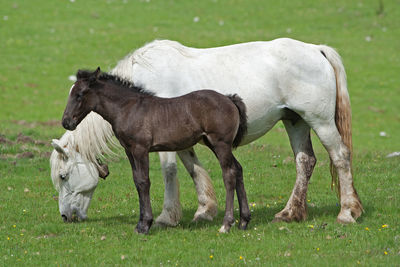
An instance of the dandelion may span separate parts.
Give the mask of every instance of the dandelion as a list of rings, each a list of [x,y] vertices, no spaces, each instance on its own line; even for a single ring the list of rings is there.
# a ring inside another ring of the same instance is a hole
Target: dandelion
[[[13,228],[16,228],[16,225],[13,225]]]
[[[318,251],[321,249],[319,248],[315,249]]]
[[[387,255],[389,253],[386,251],[384,251],[384,255]]]
[[[10,240],[10,237],[7,237],[7,240]]]
[[[241,256],[238,258],[241,260],[243,260],[243,257]]]
[[[213,255],[210,255],[209,258],[212,259],[213,259]]]
[[[383,228],[387,228],[389,226],[387,224],[383,224],[382,227]]]
[[[308,229],[309,228],[313,229],[314,227],[314,225],[308,225]]]
[[[366,229],[364,230],[369,231],[369,228],[367,227],[364,228]]]

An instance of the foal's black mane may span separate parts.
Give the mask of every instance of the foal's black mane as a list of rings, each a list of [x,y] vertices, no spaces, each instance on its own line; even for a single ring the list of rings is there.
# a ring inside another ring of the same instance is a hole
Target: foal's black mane
[[[110,73],[101,72],[98,78],[98,80],[112,82],[117,85],[125,88],[137,93],[145,95],[153,96],[155,94],[153,93],[148,91],[141,87],[138,87],[134,85],[134,83],[128,80],[122,78],[115,75],[109,74]],[[88,79],[92,77],[93,77],[93,71],[87,70],[79,70],[76,75],[78,80],[81,79]]]

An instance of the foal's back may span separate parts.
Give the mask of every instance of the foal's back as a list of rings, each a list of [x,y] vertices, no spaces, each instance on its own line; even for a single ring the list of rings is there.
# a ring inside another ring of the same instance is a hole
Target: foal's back
[[[239,113],[238,109],[232,101],[228,97],[211,90],[200,90],[179,97],[171,98],[148,97],[141,100],[140,109],[148,114],[141,128],[143,132],[151,133],[151,146],[150,151],[173,151],[185,149],[195,144],[208,135],[214,135],[223,136],[229,143],[234,140],[239,124]]]

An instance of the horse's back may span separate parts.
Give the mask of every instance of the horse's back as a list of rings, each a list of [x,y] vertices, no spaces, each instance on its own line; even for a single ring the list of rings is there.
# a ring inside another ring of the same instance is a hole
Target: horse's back
[[[121,61],[113,72],[120,72],[121,66],[128,74],[128,78],[138,85],[163,97],[176,97],[197,90],[208,88],[223,94],[238,94],[247,106],[249,142],[262,135],[274,126],[277,121],[281,119],[285,108],[290,108],[301,115],[309,112],[317,114],[324,110],[333,113],[335,108],[336,81],[334,72],[331,65],[321,52],[318,45],[309,44],[286,38],[273,40],[244,43],[212,48],[193,48],[184,46],[177,42],[169,41],[155,41],[135,51],[128,59],[131,63],[127,69]]]

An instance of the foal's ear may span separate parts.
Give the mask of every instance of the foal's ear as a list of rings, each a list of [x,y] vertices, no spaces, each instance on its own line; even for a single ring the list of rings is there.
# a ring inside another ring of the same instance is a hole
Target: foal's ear
[[[89,83],[92,84],[96,82],[99,77],[101,73],[100,67],[98,67],[93,73],[89,79]]]

